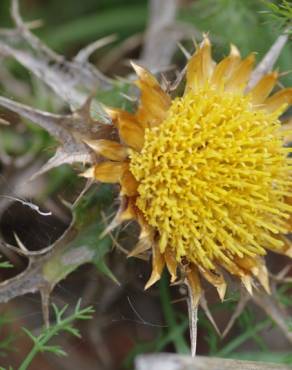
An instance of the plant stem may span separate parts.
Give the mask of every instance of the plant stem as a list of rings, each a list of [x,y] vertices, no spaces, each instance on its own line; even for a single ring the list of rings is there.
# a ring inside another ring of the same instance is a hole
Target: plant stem
[[[56,325],[46,330],[48,331],[39,342],[35,342],[34,346],[33,347],[27,356],[22,363],[18,370],[26,370],[31,363],[33,359],[34,359],[38,352],[40,352],[44,345],[53,337],[60,331],[60,325]],[[70,321],[72,321],[67,319],[69,323]],[[68,318],[71,319],[71,318],[72,317]]]
[[[72,329],[70,325],[77,319],[89,319],[92,312],[91,307],[80,310],[80,303],[79,301],[73,314],[62,320],[62,316],[66,309],[66,307],[56,313],[56,324],[46,329],[37,337],[32,338],[35,344],[20,366],[18,370],[26,370],[33,360],[38,353],[41,352],[48,351],[48,346],[46,349],[46,344],[55,336],[59,334],[59,332],[67,330],[71,328]],[[71,329],[71,333],[74,334],[72,331]]]

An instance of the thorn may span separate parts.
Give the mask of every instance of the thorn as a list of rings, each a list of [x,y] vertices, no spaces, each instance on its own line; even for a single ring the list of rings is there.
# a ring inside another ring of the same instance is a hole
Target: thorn
[[[84,187],[80,193],[74,201],[72,205],[71,204],[67,202],[68,205],[70,205],[70,209],[72,210],[79,202],[85,194],[89,189],[94,182],[94,180],[90,179],[88,179]],[[66,202],[64,199],[62,200],[65,202]]]
[[[117,38],[118,38],[116,34],[111,34],[113,35],[106,36],[93,42],[81,49],[75,57],[74,60],[79,63],[83,64],[87,62],[91,54],[92,54],[97,50],[117,40]]]
[[[6,126],[10,125],[10,122],[2,118],[0,118],[0,124],[6,125]]]
[[[72,204],[68,201],[64,199],[65,198],[59,196],[58,198],[63,205],[71,211],[72,211],[73,204]]]
[[[246,289],[251,296],[252,296],[253,292],[252,291],[252,280],[251,276],[247,275],[243,275],[245,276],[241,277],[241,280]]]
[[[208,33],[203,33],[203,39],[200,45],[201,48],[206,47],[204,46],[210,47],[211,45],[210,39],[209,38]]]
[[[153,270],[151,275],[144,288],[144,290],[147,290],[148,289],[153,285],[159,280],[161,276],[161,274],[157,273],[159,272]]]
[[[120,96],[124,97],[124,98],[133,103],[137,102],[138,98],[137,100],[137,97],[132,97],[124,93],[120,93]]]
[[[287,70],[289,71],[284,71],[280,73],[278,73],[278,71],[273,72],[273,73],[277,73],[278,76],[281,77],[289,75],[291,72],[292,74],[292,70]]]
[[[204,311],[207,317],[213,326],[217,334],[221,337],[222,337],[222,335],[211,313],[209,309],[208,304],[204,295],[203,293],[200,300],[200,304]]]
[[[177,42],[177,44],[179,48],[182,52],[188,61],[191,57],[191,53],[188,52],[183,45],[179,42],[178,44]]]
[[[198,311],[198,305],[199,301],[201,298],[201,293],[199,294],[199,298],[195,297],[194,294],[193,289],[189,283],[189,282],[186,278],[187,293],[188,291],[187,300],[188,313],[189,321],[189,326],[191,345],[191,354],[194,359],[196,355],[197,343],[197,331]]]
[[[90,179],[94,179],[95,177],[95,167],[93,167],[95,166],[91,167],[82,173],[78,175],[80,176],[81,177],[82,177]]]
[[[30,253],[28,249],[26,247],[22,242],[16,233],[17,232],[13,232],[13,234],[17,243],[17,244],[22,251],[26,254],[29,254]]]
[[[238,57],[240,57],[240,53],[238,49],[234,44],[230,44],[230,55]]]
[[[198,43],[195,37],[196,36],[192,37],[192,41],[194,45],[195,48],[195,52],[198,48]]]
[[[141,66],[137,64],[132,61],[130,61],[130,63],[138,77],[142,80],[145,74],[145,69]]]
[[[240,315],[241,314],[250,298],[250,297],[242,288],[240,298],[232,315],[224,330],[222,334],[222,338],[226,337],[226,336],[232,327],[235,321]]]
[[[105,235],[109,234],[110,238],[111,238],[114,245],[117,248],[121,251],[127,256],[128,256],[129,252],[124,248],[118,242],[111,231],[112,230],[108,230],[108,227],[111,225],[108,225],[106,229],[104,231],[100,236],[99,238],[102,239]],[[101,215],[103,223],[106,225],[107,221],[106,222],[106,217],[104,212],[101,212]],[[103,233],[106,231],[107,231],[104,236]]]
[[[116,109],[112,108],[109,107],[103,104],[101,104],[101,107],[110,119],[114,121],[115,120],[118,118],[118,111]]]
[[[221,301],[222,303],[224,300],[225,295],[226,293],[227,285],[224,281],[224,283],[217,286],[216,287],[217,291]]]

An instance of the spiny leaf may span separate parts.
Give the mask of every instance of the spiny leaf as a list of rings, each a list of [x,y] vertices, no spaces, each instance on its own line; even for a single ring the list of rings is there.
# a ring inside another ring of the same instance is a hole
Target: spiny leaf
[[[111,135],[113,128],[111,125],[103,124],[91,118],[90,109],[92,99],[88,99],[84,105],[79,109],[70,114],[66,115],[51,114],[47,112],[32,108],[26,105],[15,102],[7,98],[0,96],[0,105],[12,111],[33,122],[43,128],[58,141],[61,145],[57,150],[55,154],[33,177],[35,177],[53,168],[66,163],[83,162],[81,163],[93,162],[94,158],[92,150],[84,143],[84,139],[98,139],[100,136],[105,137]]]
[[[0,31],[0,50],[5,56],[9,56],[15,59],[54,90],[54,92],[73,107],[77,108],[83,105],[88,95],[96,88],[107,89],[111,84],[109,79],[108,79],[92,65],[88,63],[81,63],[77,60],[70,61],[66,61],[64,57],[56,53],[39,40],[27,27],[20,16],[18,0],[12,0],[12,17],[17,27],[9,31]],[[101,107],[96,103],[96,110],[102,115]]]

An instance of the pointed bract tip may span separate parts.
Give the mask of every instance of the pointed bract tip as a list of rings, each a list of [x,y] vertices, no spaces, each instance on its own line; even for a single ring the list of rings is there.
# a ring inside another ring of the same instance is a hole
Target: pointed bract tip
[[[264,289],[268,294],[271,294],[270,286],[269,281],[268,271],[266,266],[264,262],[260,260],[257,266],[253,267],[253,269],[251,270],[254,276],[256,276],[256,277]]]
[[[270,74],[273,78],[278,79],[279,75],[279,71],[277,70],[273,70],[275,71],[270,72]]]
[[[158,272],[153,271],[150,278],[146,284],[144,288],[144,290],[146,290],[156,283],[160,278],[160,274],[156,273]]]
[[[285,255],[291,258],[292,258],[292,245],[290,248],[289,247],[287,251],[286,249]]]
[[[252,286],[252,277],[248,275],[243,275],[245,276],[241,277],[241,280],[246,289],[250,295],[253,295]]]
[[[11,125],[9,124],[11,123],[6,120],[2,118],[0,118],[0,124],[8,126],[9,125]]]
[[[98,146],[98,140],[93,140],[83,139],[83,142],[87,145],[92,149],[95,150]]]
[[[246,59],[250,61],[252,63],[254,63],[256,58],[256,54],[257,53],[253,52],[249,54]]]
[[[12,233],[14,234],[15,239],[17,243],[17,244],[22,251],[26,253],[29,252],[25,245],[23,243],[20,239],[18,235],[17,236],[16,232]]]
[[[107,236],[109,234],[110,230],[107,228],[106,229],[105,228],[99,236],[98,239],[101,240]]]
[[[271,290],[269,282],[269,280],[265,278],[261,279],[259,277],[260,282],[267,294],[271,294]]]
[[[225,282],[221,284],[216,287],[219,297],[222,302],[224,301],[225,294],[226,294],[227,285]]]
[[[142,79],[144,77],[146,70],[141,66],[132,61],[130,63],[138,77]]]
[[[171,277],[170,281],[172,285],[174,283],[175,283],[177,279],[177,275],[175,274],[171,274],[170,278]]]
[[[231,44],[230,47],[230,55],[233,56],[240,57],[240,53],[238,48],[233,44]]]
[[[102,104],[101,105],[101,106],[105,113],[113,120],[115,120],[118,116],[118,110],[107,106]]]
[[[200,45],[201,48],[205,47],[209,47],[211,46],[211,42],[208,36],[209,35],[204,33],[203,35],[203,39]]]
[[[94,167],[90,167],[90,168],[83,172],[84,173],[79,174],[80,177],[89,178],[95,178],[95,169]]]

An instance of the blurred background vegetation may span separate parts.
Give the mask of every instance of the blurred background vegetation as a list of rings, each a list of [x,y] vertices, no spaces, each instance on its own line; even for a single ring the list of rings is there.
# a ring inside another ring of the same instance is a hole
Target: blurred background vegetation
[[[126,39],[138,33],[143,33],[147,24],[148,11],[146,0],[98,0],[84,0],[80,2],[73,0],[64,0],[61,5],[57,0],[44,1],[39,0],[22,0],[22,13],[25,21],[40,19],[43,23],[41,28],[35,30],[36,34],[53,49],[69,57],[73,55],[83,46],[100,38],[114,34],[118,37],[115,43],[109,45],[96,53],[94,59],[96,63],[114,47]],[[283,28],[283,24],[267,5],[271,1],[255,0],[208,0],[204,1],[182,0],[177,18],[190,24],[199,32],[207,32],[215,42],[215,48],[218,58],[227,53],[230,43],[236,44],[244,56],[252,51],[256,51],[258,61],[269,48]],[[10,0],[2,0],[0,6],[0,19],[2,27],[7,27],[12,24],[9,14]],[[281,71],[288,71],[291,67],[291,45],[287,45],[279,60],[278,64]],[[286,81],[292,81],[291,76],[287,76]],[[284,1],[279,1],[274,4],[280,4]],[[140,50],[134,50],[137,54]]]
[[[68,352],[69,358],[65,359],[54,356],[53,350],[36,358],[29,369],[105,369],[132,368],[135,355],[149,351],[174,351],[188,354],[188,326],[185,303],[181,298],[183,294],[177,287],[169,288],[166,274],[156,288],[143,292],[143,287],[151,267],[144,261],[128,259],[120,252],[111,248],[112,240],[108,240],[102,245],[97,245],[103,253],[95,267],[83,266],[70,275],[66,281],[58,285],[52,299],[60,305],[68,304],[73,308],[80,297],[88,304],[92,305],[96,312],[92,319],[79,325],[83,340],[76,340],[73,336],[62,334],[56,339],[58,344]],[[106,36],[115,35],[116,40],[97,50],[89,60],[101,71],[112,78],[125,77],[130,73],[129,60],[139,58],[143,45],[143,34],[147,26],[148,16],[148,0],[21,0],[20,4],[24,21],[41,20],[41,26],[32,31],[48,46],[69,59],[89,43]],[[244,56],[253,51],[257,52],[258,62],[287,25],[287,17],[274,11],[267,2],[258,0],[181,0],[177,20],[191,26],[198,42],[203,32],[208,32],[214,44],[215,58],[219,59],[228,53],[230,43],[236,44]],[[17,202],[9,204],[2,212],[1,233],[7,242],[14,242],[14,230],[31,249],[37,249],[50,244],[60,236],[70,221],[70,213],[60,199],[73,200],[83,184],[71,167],[65,165],[51,171],[31,189],[27,189],[23,196],[30,197],[48,209],[54,208],[55,217],[48,219],[41,218]],[[287,363],[292,363],[291,347],[273,321],[252,304],[245,308],[227,337],[222,341],[204,314],[200,313],[198,353],[218,356]],[[20,328],[24,326],[36,334],[42,325],[42,315],[38,297],[29,295],[15,300],[0,308],[0,367],[18,366],[31,347],[30,341]],[[1,128],[0,146],[7,155],[14,157],[31,156],[35,158],[39,156],[49,157],[55,151],[55,142],[46,132],[27,121],[23,122],[16,115],[1,110],[1,116],[13,123],[10,127]],[[43,84],[12,59],[0,60],[9,72],[10,80],[18,83],[14,90],[5,83],[6,76],[0,67],[0,93],[37,108],[57,113],[69,111]],[[217,303],[213,291],[207,290],[213,314],[222,331],[238,301],[238,292],[231,291],[224,305]],[[113,208],[114,190],[110,187],[100,187],[87,195],[86,199],[92,206],[105,207],[107,215]],[[120,92],[127,92],[130,84],[120,79],[110,91],[96,91],[98,99],[115,107],[125,103]],[[290,41],[285,47],[277,64],[280,72],[291,72],[292,48]],[[12,27],[9,0],[0,0],[0,28]],[[276,297],[288,310],[292,308],[291,283],[286,283],[278,290]],[[21,258],[13,256],[14,269],[0,269],[2,280],[22,270],[27,262]],[[176,68],[181,69],[185,63],[185,58],[179,48],[173,59]],[[292,74],[286,73],[281,80],[282,85],[291,85]],[[193,42],[185,38],[181,43],[192,53]],[[277,273],[279,257],[272,261],[272,271]],[[127,235],[122,235],[121,243],[127,244],[133,227]],[[287,2],[275,1],[275,5],[282,6]],[[121,285],[115,284],[116,277]]]

